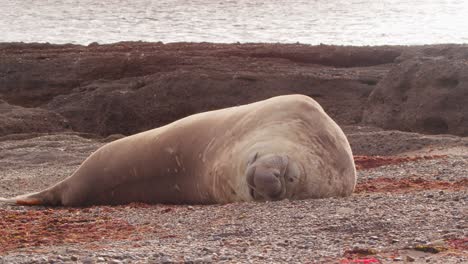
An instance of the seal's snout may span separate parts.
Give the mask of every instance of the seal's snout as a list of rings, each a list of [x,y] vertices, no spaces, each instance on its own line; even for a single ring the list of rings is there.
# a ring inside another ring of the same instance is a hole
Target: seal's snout
[[[256,191],[266,199],[278,199],[282,191],[282,187],[281,182],[279,178],[281,173],[276,170],[268,171],[257,170],[253,177],[254,187]]]
[[[250,190],[250,195],[256,200],[280,200],[285,190],[284,179],[288,161],[287,157],[279,155],[266,155],[262,157],[258,157],[258,154],[254,154],[248,163],[247,172],[247,180]]]

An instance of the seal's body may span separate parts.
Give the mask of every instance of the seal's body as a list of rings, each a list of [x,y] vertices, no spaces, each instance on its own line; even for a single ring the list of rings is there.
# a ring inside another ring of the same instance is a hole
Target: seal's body
[[[276,97],[255,103],[192,115],[162,127],[123,138],[105,145],[89,156],[71,176],[44,191],[2,200],[18,204],[80,206],[100,204],[123,204],[132,202],[186,204],[207,204],[259,200],[300,199],[350,195],[355,187],[356,175],[351,149],[343,132],[313,99],[300,95],[289,95]]]

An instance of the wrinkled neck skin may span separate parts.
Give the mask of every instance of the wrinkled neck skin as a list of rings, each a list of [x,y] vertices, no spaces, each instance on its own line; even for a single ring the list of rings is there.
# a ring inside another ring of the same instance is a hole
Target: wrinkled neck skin
[[[305,143],[299,144],[294,141],[272,137],[271,140],[257,141],[251,145],[246,144],[234,146],[230,151],[229,158],[227,163],[217,165],[212,189],[216,202],[221,203],[252,201],[266,201],[286,199],[297,200],[313,198],[340,197],[349,196],[353,191],[355,184],[355,171],[352,159],[352,154],[345,149],[333,152],[326,151],[327,144],[321,145],[319,137],[310,139],[315,143]],[[280,189],[278,189],[277,184],[269,175],[279,173]],[[276,161],[287,158],[287,165],[282,167],[282,163]]]

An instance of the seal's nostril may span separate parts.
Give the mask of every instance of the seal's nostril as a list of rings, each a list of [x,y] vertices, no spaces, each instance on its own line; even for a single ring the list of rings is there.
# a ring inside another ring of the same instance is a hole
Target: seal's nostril
[[[278,171],[274,171],[273,174],[276,178],[279,178],[280,176],[280,172]]]

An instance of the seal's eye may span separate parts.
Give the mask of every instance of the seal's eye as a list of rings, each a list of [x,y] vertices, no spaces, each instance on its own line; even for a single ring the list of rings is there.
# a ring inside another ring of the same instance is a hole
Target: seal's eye
[[[291,177],[289,177],[288,180],[289,182],[293,182],[295,180]]]

